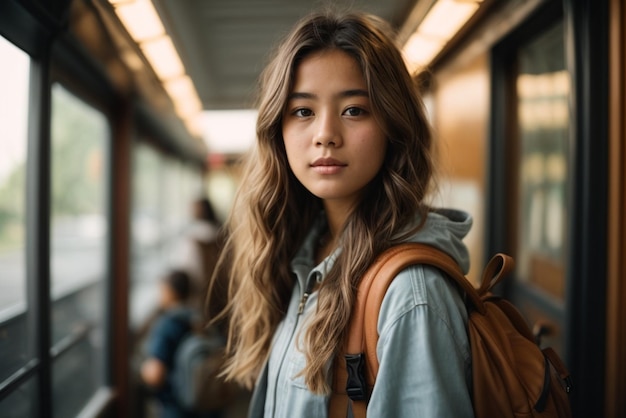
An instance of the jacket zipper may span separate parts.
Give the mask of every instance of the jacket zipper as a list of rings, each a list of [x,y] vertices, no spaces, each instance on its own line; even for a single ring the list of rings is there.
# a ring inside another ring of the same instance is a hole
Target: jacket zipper
[[[288,348],[295,335],[299,320],[300,315],[303,313],[306,302],[311,294],[314,287],[315,287],[316,280],[315,278],[309,281],[305,290],[300,300],[297,311],[295,320],[290,331],[290,335],[288,343],[284,347],[282,351],[281,359],[280,364],[278,368],[277,376],[280,375],[281,371],[284,366],[284,362],[286,357]],[[275,414],[277,405],[276,406],[277,392],[278,387],[279,386],[275,385],[274,390],[274,397],[273,414]]]
[[[306,303],[315,286],[316,282],[316,281],[315,277],[313,280],[309,280],[308,284],[307,282],[307,287],[301,298],[298,308],[298,315],[302,314],[304,310],[305,306]]]

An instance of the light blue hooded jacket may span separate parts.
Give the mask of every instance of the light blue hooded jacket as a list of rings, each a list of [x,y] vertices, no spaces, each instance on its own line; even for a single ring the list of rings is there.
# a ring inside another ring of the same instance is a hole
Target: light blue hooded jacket
[[[385,295],[378,319],[379,340],[377,350],[380,367],[367,410],[368,418],[458,418],[473,417],[470,394],[471,380],[471,356],[466,328],[467,316],[461,292],[438,269],[420,265],[407,268],[398,274]],[[307,299],[301,314],[298,309],[305,291],[316,281],[321,282],[337,257],[337,250],[315,267],[314,260],[315,243],[322,227],[321,222],[311,229],[302,247],[292,261],[291,266],[297,280],[286,315],[276,330],[269,359],[258,380],[249,409],[249,418],[323,418],[328,416],[327,410],[329,397],[316,395],[308,390],[301,375],[297,376],[305,364],[305,357],[298,348],[297,339],[301,339],[308,319],[316,310],[318,294],[314,293]],[[464,212],[448,209],[430,213],[423,227],[409,241],[429,244],[445,251],[456,260],[466,273],[469,268],[468,252],[462,240],[471,227],[471,217]]]

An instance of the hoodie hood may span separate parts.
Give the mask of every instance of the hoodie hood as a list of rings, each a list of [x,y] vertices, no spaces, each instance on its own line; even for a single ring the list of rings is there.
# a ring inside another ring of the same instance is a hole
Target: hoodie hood
[[[413,236],[405,241],[427,244],[445,252],[457,262],[465,274],[469,272],[470,262],[469,252],[463,240],[470,230],[472,225],[472,217],[467,213],[463,211],[452,209],[439,209],[430,211],[423,226]]]
[[[472,226],[472,217],[464,211],[452,209],[436,209],[429,212],[423,225],[414,235],[409,237],[405,242],[415,242],[430,245],[447,253],[458,263],[464,273],[468,273],[470,265],[469,251],[463,241]],[[298,277],[307,277],[307,272],[316,273],[317,281],[321,281],[336,260],[341,250],[339,247],[316,267],[313,261],[315,249],[315,244],[321,232],[327,226],[323,212],[313,225],[303,244],[291,263],[292,271],[302,273]],[[416,217],[416,223],[420,218]]]

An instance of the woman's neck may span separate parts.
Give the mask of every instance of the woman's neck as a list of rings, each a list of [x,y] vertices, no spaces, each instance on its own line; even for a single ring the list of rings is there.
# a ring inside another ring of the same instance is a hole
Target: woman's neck
[[[325,258],[336,248],[340,234],[351,211],[351,208],[331,202],[325,201],[324,205],[328,228],[319,238],[316,253],[316,262],[319,263]]]
[[[319,238],[317,244],[315,254],[315,261],[317,265],[328,256],[333,250],[336,246],[336,241],[337,237],[331,235],[330,230],[326,230]]]

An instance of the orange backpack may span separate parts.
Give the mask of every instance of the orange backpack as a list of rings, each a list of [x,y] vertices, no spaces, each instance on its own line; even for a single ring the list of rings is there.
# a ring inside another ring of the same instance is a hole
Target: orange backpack
[[[390,283],[401,270],[413,264],[426,264],[439,268],[456,282],[465,293],[468,307],[468,329],[472,361],[473,387],[472,398],[474,413],[477,418],[526,418],[571,417],[569,395],[572,385],[569,373],[557,354],[550,348],[541,349],[536,343],[528,324],[521,314],[512,304],[489,291],[514,268],[513,258],[503,254],[496,254],[484,269],[481,286],[477,289],[467,280],[457,263],[445,253],[425,244],[407,243],[392,247],[380,255],[364,275],[358,289],[356,302],[350,322],[347,340],[344,347],[345,361],[336,360],[334,366],[333,389],[329,407],[329,418],[365,417],[368,398],[374,385],[379,365],[376,353],[378,316],[381,304]]]

